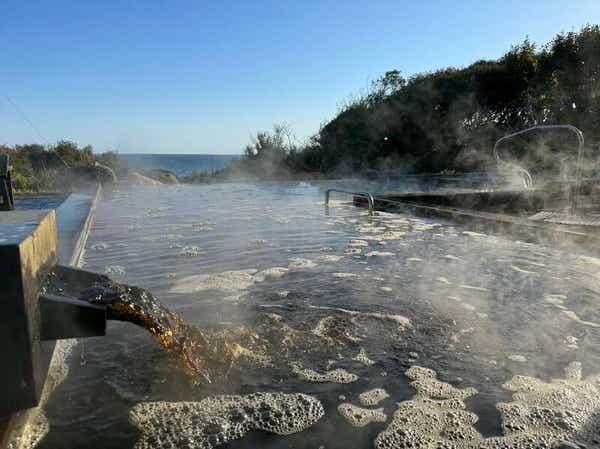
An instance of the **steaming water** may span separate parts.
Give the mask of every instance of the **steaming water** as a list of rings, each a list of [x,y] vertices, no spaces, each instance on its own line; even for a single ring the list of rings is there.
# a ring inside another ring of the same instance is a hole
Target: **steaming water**
[[[599,299],[600,260],[577,249],[561,249],[478,233],[441,221],[426,220],[406,215],[382,214],[372,218],[347,203],[335,202],[326,216],[322,203],[325,184],[278,183],[256,185],[162,186],[119,192],[100,205],[85,256],[85,268],[108,273],[116,280],[146,287],[189,324],[213,331],[248,328],[267,343],[255,361],[228,371],[227,382],[200,383],[175,354],[163,350],[144,329],[110,321],[106,337],[85,340],[75,351],[68,378],[52,395],[46,410],[51,430],[39,446],[46,448],[131,448],[139,441],[166,441],[186,432],[184,411],[179,421],[174,407],[160,407],[150,427],[137,404],[149,402],[198,401],[220,394],[304,393],[320,400],[326,415],[305,431],[287,436],[252,431],[226,447],[362,448],[393,441],[405,413],[395,405],[419,393],[415,413],[438,413],[425,398],[446,401],[448,411],[460,416],[462,404],[480,420],[464,426],[468,435],[498,436],[503,434],[497,402],[510,402],[514,391],[543,391],[554,391],[555,383],[543,390],[540,382],[564,377],[564,368],[573,362],[581,362],[584,377],[600,373],[600,322]],[[376,405],[364,405],[360,395],[377,388],[386,390]],[[531,388],[513,380],[511,390],[501,387],[516,375],[532,376]],[[415,364],[433,370],[429,371],[406,371]],[[432,431],[411,423],[413,433]],[[592,395],[595,378],[583,384]],[[569,405],[582,395],[563,401]],[[372,410],[360,416],[359,408]]]

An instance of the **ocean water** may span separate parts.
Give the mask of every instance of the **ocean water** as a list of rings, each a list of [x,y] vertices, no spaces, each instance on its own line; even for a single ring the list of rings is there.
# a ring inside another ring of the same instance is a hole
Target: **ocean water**
[[[120,154],[119,156],[128,162],[129,166],[133,168],[138,167],[146,169],[166,169],[178,175],[188,175],[195,171],[200,171],[213,172],[225,167],[234,159],[239,157],[239,155],[184,154]]]
[[[68,378],[53,393],[45,409],[50,429],[38,446],[42,448],[209,448],[226,442],[218,437],[236,429],[236,439],[222,446],[229,448],[391,448],[395,447],[516,448],[547,447],[565,438],[585,442],[587,447],[597,447],[598,386],[600,369],[600,259],[583,255],[579,248],[559,248],[478,232],[446,221],[384,213],[371,217],[348,202],[348,197],[335,196],[329,209],[323,207],[324,190],[334,183],[291,183],[150,186],[115,192],[99,206],[84,258],[85,269],[108,273],[115,280],[147,288],[188,323],[201,329],[224,330],[247,329],[268,348],[246,364],[236,365],[210,386],[191,375],[178,355],[164,350],[144,329],[126,323],[109,322],[106,336],[82,340],[70,357]],[[270,414],[268,399],[255,408],[251,399],[219,399],[219,394],[244,395],[255,393],[305,394],[322,405],[323,417],[304,420],[300,406],[277,411],[256,429],[247,421],[257,407]],[[302,423],[289,432],[263,431],[286,419]],[[337,181],[335,187],[358,188],[358,184]],[[384,389],[386,394],[368,393],[374,389]]]

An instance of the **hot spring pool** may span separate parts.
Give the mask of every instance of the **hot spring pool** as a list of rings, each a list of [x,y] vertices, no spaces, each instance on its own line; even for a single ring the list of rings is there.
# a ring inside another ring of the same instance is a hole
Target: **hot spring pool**
[[[125,323],[109,322],[107,337],[81,340],[68,359],[69,374],[52,395],[44,411],[50,427],[38,448],[205,448],[226,443],[226,447],[239,448],[545,447],[566,438],[595,447],[598,433],[600,353],[600,259],[583,254],[581,249],[561,249],[476,233],[448,222],[384,213],[373,217],[345,202],[333,202],[326,216],[322,201],[326,183],[273,183],[256,185],[160,186],[117,192],[99,205],[84,259],[84,269],[107,273],[114,279],[147,288],[191,324],[201,328],[226,329],[244,326],[265,336],[264,317],[280,326],[273,345],[286,353],[286,362],[232,371],[226,383],[207,385],[196,382],[177,355],[164,350],[145,330]],[[277,358],[282,353],[262,355]]]

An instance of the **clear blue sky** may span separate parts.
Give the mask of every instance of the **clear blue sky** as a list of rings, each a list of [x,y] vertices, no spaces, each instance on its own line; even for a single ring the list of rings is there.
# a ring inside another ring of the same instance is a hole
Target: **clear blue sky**
[[[585,23],[600,23],[600,0],[528,0],[368,1],[338,0],[220,1],[132,0],[70,1],[0,0],[0,143],[54,142],[62,138],[93,145],[96,151],[175,153],[238,153],[255,131],[269,129],[274,122],[289,122],[299,139],[314,133],[323,121],[333,117],[340,103],[367,86],[370,81],[391,68],[399,68],[407,75],[447,66],[463,66],[481,58],[496,58],[528,35],[535,43],[547,43],[557,32],[575,30]],[[32,121],[42,137],[16,111],[10,100]]]

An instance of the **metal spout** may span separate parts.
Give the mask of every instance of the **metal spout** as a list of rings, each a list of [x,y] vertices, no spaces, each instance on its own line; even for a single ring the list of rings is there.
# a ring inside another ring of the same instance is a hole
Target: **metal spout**
[[[80,292],[88,288],[106,281],[107,277],[99,274],[75,268],[57,265],[50,274],[46,285],[42,290],[39,300],[41,323],[40,336],[42,340],[54,340],[70,338],[80,338],[106,335],[106,326],[107,314],[105,306],[80,299]]]

